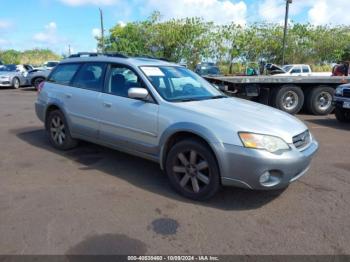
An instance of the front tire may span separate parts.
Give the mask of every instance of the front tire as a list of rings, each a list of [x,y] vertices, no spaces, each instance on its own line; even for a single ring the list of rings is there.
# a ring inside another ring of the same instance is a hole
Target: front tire
[[[56,149],[63,150],[67,150],[76,147],[77,143],[77,141],[71,137],[71,136],[67,122],[62,112],[58,110],[57,110],[50,112],[47,118],[46,123],[46,129],[48,133],[50,142]]]
[[[38,89],[39,86],[41,82],[45,81],[45,78],[39,77],[37,78],[35,78],[32,83],[32,85],[36,88],[34,89]]]
[[[14,89],[16,89],[20,88],[20,81],[16,76],[13,80],[12,85]]]
[[[167,156],[166,163],[166,172],[170,182],[174,189],[182,195],[193,200],[205,200],[211,198],[220,189],[220,172],[214,155],[208,146],[201,142],[196,140],[183,140],[173,146]]]
[[[340,108],[336,108],[335,110],[335,114],[336,118],[339,122],[348,123],[350,122],[350,110],[345,110]]]

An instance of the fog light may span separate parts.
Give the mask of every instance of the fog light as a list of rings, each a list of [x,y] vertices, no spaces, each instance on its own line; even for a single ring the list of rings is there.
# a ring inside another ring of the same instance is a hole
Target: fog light
[[[278,185],[282,180],[282,174],[280,171],[274,170],[269,170],[271,171],[267,171],[260,176],[259,181],[262,186],[267,187],[272,187]]]
[[[262,184],[263,184],[269,181],[270,177],[270,173],[268,172],[266,172],[260,176],[259,182]]]

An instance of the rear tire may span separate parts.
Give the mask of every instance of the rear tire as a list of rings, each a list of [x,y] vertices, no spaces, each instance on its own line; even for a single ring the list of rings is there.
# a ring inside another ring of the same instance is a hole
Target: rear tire
[[[345,110],[340,108],[336,108],[335,110],[335,114],[336,118],[339,122],[348,123],[350,122],[350,110]]]
[[[334,89],[330,87],[325,86],[321,86],[310,90],[307,95],[306,103],[306,107],[309,113],[311,113],[315,115],[327,115],[331,113],[334,109],[334,107],[332,104],[334,92]]]
[[[214,155],[208,146],[201,142],[196,140],[183,140],[173,146],[167,156],[166,163],[166,172],[170,182],[174,189],[182,195],[193,200],[205,200],[210,198],[217,193],[220,187],[220,172]]]
[[[77,146],[77,140],[73,139],[71,136],[68,125],[63,113],[59,110],[55,110],[51,112],[50,112],[47,118],[46,123],[46,129],[49,136],[50,143],[57,149],[62,150],[66,150],[71,149]]]
[[[300,87],[292,85],[287,85],[279,88],[275,88],[272,93],[272,97],[271,105],[276,108],[291,114],[296,114],[302,109],[304,102],[304,95],[302,90]]]

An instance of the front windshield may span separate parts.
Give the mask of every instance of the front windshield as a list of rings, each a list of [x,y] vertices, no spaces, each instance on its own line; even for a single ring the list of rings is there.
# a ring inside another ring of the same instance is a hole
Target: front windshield
[[[15,65],[7,65],[5,66],[0,66],[0,71],[11,72],[17,71],[15,70],[17,69]]]
[[[142,66],[141,69],[151,82],[157,91],[165,100],[173,102],[180,101],[192,101],[210,99],[226,97],[223,93],[214,87],[206,81],[191,71],[186,68],[182,67],[170,66],[162,66],[158,67],[152,66]]]

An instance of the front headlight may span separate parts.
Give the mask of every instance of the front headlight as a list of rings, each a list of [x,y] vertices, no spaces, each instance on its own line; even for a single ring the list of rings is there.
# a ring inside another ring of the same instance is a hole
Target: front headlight
[[[5,80],[9,80],[10,77],[8,76],[0,76],[0,79]]]
[[[344,95],[343,94],[343,88],[341,87],[337,87],[335,91],[335,95],[340,96]]]
[[[239,136],[244,146],[244,147],[248,148],[257,149],[262,149],[268,151],[272,153],[281,150],[286,150],[290,149],[290,148],[286,142],[282,139],[278,137],[267,135],[259,134],[244,132],[238,132]]]

